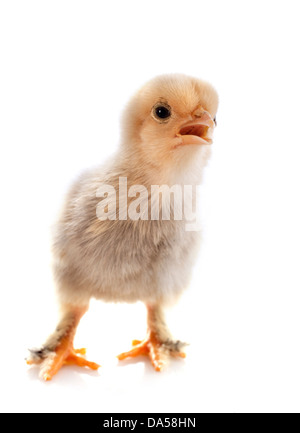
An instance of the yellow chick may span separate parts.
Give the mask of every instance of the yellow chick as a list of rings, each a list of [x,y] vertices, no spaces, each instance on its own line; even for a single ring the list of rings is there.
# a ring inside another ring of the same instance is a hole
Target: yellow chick
[[[147,308],[148,333],[143,341],[134,340],[132,349],[118,356],[119,360],[140,355],[148,355],[155,369],[159,372],[169,356],[184,357],[184,343],[174,340],[165,322],[164,315],[165,306],[176,299],[188,285],[199,242],[199,232],[186,230],[187,217],[180,212],[181,218],[176,217],[177,208],[173,201],[158,192],[153,186],[181,187],[199,184],[204,166],[209,156],[218,105],[218,95],[211,85],[201,80],[181,74],[171,74],[156,77],[141,88],[128,103],[123,116],[120,148],[109,162],[80,176],[67,195],[61,215],[56,225],[53,243],[53,269],[61,315],[59,323],[54,332],[39,349],[31,349],[26,363],[40,365],[40,377],[49,381],[65,363],[97,369],[99,365],[85,359],[85,349],[73,349],[73,341],[79,321],[88,309],[90,298],[113,302],[144,302]],[[165,208],[170,204],[169,219],[164,216]]]

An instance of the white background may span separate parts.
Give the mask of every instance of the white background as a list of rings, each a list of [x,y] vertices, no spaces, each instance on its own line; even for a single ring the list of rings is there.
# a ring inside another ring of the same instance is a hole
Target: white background
[[[0,410],[15,412],[90,412],[203,412],[300,411],[299,247],[300,243],[299,166],[300,159],[299,108],[300,89],[299,44],[299,2],[295,1],[130,1],[39,1],[1,1],[0,6],[0,26],[1,262],[0,282],[1,302]],[[209,80],[220,93],[220,106],[213,154],[202,189],[201,215],[204,231],[204,242],[195,269],[191,286],[178,305],[169,312],[169,324],[175,336],[190,342],[186,361],[174,361],[164,373],[155,373],[149,363],[141,360],[119,364],[114,356],[130,347],[131,339],[145,336],[145,311],[143,305],[115,305],[92,302],[90,311],[83,319],[76,337],[76,347],[88,347],[88,358],[103,365],[98,373],[65,366],[49,384],[38,380],[38,370],[25,365],[26,347],[40,345],[56,324],[56,306],[51,278],[49,244],[50,229],[67,187],[81,170],[102,161],[116,149],[119,141],[119,118],[128,97],[143,83],[159,73],[181,72]]]

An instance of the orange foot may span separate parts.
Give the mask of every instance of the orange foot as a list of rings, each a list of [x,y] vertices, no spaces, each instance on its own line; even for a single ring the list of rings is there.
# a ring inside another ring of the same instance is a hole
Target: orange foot
[[[52,351],[46,349],[42,349],[37,351],[31,351],[31,355],[26,361],[28,365],[37,364],[41,364],[40,377],[46,381],[48,381],[52,379],[54,375],[58,372],[63,365],[76,365],[82,367],[87,367],[93,370],[97,370],[101,366],[93,362],[87,361],[83,356],[79,356],[76,354],[85,355],[87,349],[74,349],[68,338],[64,338],[56,349]]]
[[[169,340],[165,342],[159,341],[155,334],[150,331],[146,339],[142,341],[138,340],[132,340],[133,349],[127,352],[122,353],[116,357],[120,360],[123,360],[132,357],[136,357],[141,355],[148,356],[150,359],[152,364],[156,371],[161,371],[165,364],[166,356],[170,355],[174,357],[178,357],[185,358],[186,354],[180,350],[185,344],[178,341],[177,342],[173,342]]]

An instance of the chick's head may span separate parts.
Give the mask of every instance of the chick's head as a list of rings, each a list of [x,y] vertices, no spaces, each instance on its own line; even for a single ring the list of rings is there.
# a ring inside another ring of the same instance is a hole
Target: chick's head
[[[137,153],[153,164],[159,164],[172,161],[187,155],[192,155],[211,144],[213,131],[216,124],[216,114],[218,106],[218,96],[214,88],[208,83],[193,77],[180,74],[172,74],[159,76],[150,81],[135,94],[125,109],[123,117],[123,145],[132,152]]]

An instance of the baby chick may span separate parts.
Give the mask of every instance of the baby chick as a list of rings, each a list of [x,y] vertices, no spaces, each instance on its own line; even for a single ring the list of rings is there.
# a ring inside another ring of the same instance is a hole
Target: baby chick
[[[198,245],[199,232],[186,231],[186,218],[176,219],[172,205],[169,219],[162,218],[163,199],[158,201],[159,217],[151,219],[150,203],[151,199],[151,185],[196,185],[200,183],[203,168],[209,156],[218,103],[217,93],[211,85],[198,79],[180,74],[157,76],[141,88],[132,98],[125,109],[122,121],[122,135],[119,151],[107,164],[82,174],[69,191],[60,217],[55,228],[53,244],[53,268],[61,314],[61,318],[55,331],[39,349],[32,349],[27,360],[27,364],[41,364],[40,374],[43,379],[50,380],[64,364],[72,364],[97,369],[99,365],[85,359],[85,349],[74,350],[73,341],[78,323],[88,309],[90,298],[115,302],[144,302],[147,308],[148,333],[143,341],[133,340],[133,349],[118,356],[119,360],[140,355],[148,355],[156,371],[162,370],[165,359],[171,356],[184,357],[184,344],[172,338],[164,319],[164,309],[167,304],[176,300],[188,284]],[[137,195],[127,193],[133,185],[143,186],[149,194],[140,205],[149,204],[139,218],[129,218],[126,211]],[[99,187],[104,185],[115,187],[116,195],[106,196],[108,215],[113,208],[116,216],[100,219],[97,210],[100,200]],[[128,189],[120,188],[120,179],[126,179]]]

